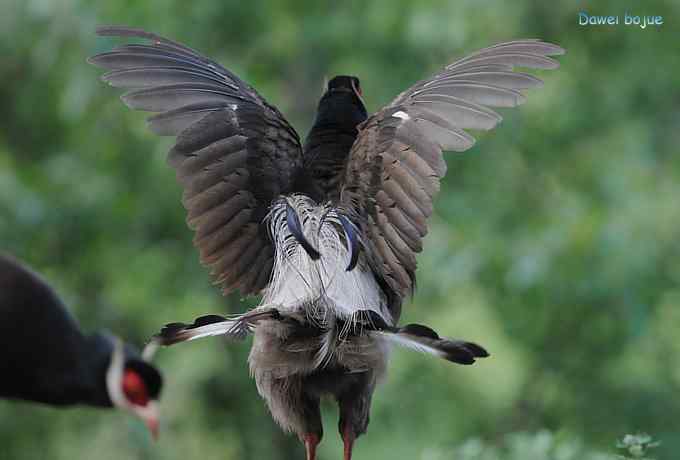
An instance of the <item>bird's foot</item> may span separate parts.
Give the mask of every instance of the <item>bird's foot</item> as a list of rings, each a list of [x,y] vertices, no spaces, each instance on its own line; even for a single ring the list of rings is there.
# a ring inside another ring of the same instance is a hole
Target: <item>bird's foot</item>
[[[306,452],[306,460],[316,460],[316,448],[320,441],[320,436],[315,433],[308,433],[304,435],[303,434],[302,439],[304,443]]]
[[[356,439],[356,436],[351,428],[349,424],[347,424],[344,429],[342,434],[344,450],[344,454],[343,459],[346,460],[351,460],[352,456],[353,446]]]

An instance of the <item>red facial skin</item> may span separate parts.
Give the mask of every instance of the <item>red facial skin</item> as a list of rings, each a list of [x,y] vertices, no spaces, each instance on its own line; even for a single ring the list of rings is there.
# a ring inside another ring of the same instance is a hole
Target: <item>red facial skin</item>
[[[124,373],[122,385],[123,392],[130,403],[139,406],[146,406],[150,400],[146,386],[143,380],[134,370],[126,369]]]
[[[134,406],[145,407],[149,404],[150,400],[147,387],[142,378],[133,370],[129,369],[125,369],[122,381],[122,390],[127,400]],[[154,417],[147,418],[144,418],[144,421],[151,433],[153,439],[157,440],[159,432],[159,425],[158,420]]]

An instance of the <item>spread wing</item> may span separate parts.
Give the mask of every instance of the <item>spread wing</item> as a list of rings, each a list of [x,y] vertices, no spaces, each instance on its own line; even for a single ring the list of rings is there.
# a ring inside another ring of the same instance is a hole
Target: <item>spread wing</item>
[[[101,78],[115,87],[131,89],[120,97],[131,109],[159,112],[148,119],[150,129],[160,135],[176,135],[176,143],[168,155],[168,162],[176,171],[177,178],[184,190],[182,201],[187,211],[187,225],[195,231],[194,244],[199,250],[202,263],[211,267],[211,274],[227,293],[238,288],[243,295],[258,293],[268,284],[273,264],[274,251],[262,221],[272,200],[290,191],[294,176],[301,165],[302,154],[298,135],[276,108],[270,105],[251,87],[221,65],[178,43],[144,31],[125,27],[108,26],[97,28],[98,35],[141,38],[148,40],[149,44],[128,44],[90,58],[90,63],[108,70]]]
[[[364,122],[350,153],[344,180],[341,202],[361,220],[365,244],[370,246],[374,268],[394,291],[403,297],[411,291],[415,283],[416,254],[422,250],[422,240],[427,232],[427,220],[433,211],[433,199],[439,190],[439,180],[447,173],[442,151],[464,151],[473,146],[475,140],[465,129],[492,130],[501,120],[501,116],[487,107],[513,107],[525,102],[523,90],[542,85],[541,80],[528,74],[513,71],[515,67],[554,69],[560,64],[547,56],[565,53],[559,46],[534,40],[520,40],[500,44],[478,51],[449,65],[432,77],[419,82],[401,94],[391,103]]]

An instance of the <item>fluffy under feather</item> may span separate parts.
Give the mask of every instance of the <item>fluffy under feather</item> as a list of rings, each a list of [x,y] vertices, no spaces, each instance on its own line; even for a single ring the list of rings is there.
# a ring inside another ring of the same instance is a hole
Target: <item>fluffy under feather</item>
[[[303,308],[308,319],[321,326],[326,326],[337,318],[350,318],[357,310],[373,310],[392,325],[392,318],[387,307],[386,299],[373,274],[360,254],[356,263],[352,259],[362,242],[348,241],[345,226],[341,212],[327,204],[320,205],[304,195],[294,195],[282,199],[272,207],[268,217],[270,233],[275,247],[275,259],[272,280],[265,293],[262,303],[276,305],[283,311],[299,312]],[[321,256],[315,261],[293,235],[286,219],[290,208],[297,214],[304,236]]]

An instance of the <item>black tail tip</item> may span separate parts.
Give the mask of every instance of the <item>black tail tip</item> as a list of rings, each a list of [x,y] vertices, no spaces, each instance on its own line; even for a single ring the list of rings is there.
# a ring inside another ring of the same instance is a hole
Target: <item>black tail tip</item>
[[[475,363],[477,358],[485,358],[490,356],[486,349],[472,342],[451,341],[444,344],[440,347],[445,354],[444,358],[452,362],[465,365],[470,365]]]
[[[163,326],[159,332],[153,338],[158,341],[159,344],[163,346],[167,346],[175,344],[185,340],[186,331],[190,326],[189,324],[178,322],[170,323]]]
[[[177,322],[169,323],[163,326],[160,332],[153,337],[162,345],[167,346],[171,345],[190,339],[192,330],[202,326],[227,320],[223,316],[211,314],[212,315],[206,315],[196,318],[192,324]]]
[[[472,353],[474,357],[479,358],[483,358],[491,356],[486,349],[479,345],[475,343],[469,342],[465,342],[463,346]]]

